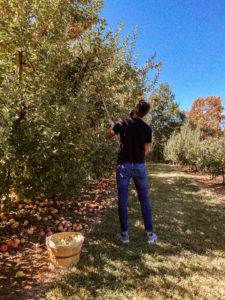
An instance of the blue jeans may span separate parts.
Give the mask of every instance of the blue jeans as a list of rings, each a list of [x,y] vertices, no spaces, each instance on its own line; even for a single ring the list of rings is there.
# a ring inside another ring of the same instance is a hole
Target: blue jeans
[[[147,176],[145,164],[131,163],[124,163],[122,164],[118,164],[116,170],[116,174],[118,193],[118,209],[121,231],[123,233],[128,233],[128,212],[127,208],[128,194],[128,189],[130,178],[132,177],[134,181],[138,195],[139,200],[141,205],[141,209],[145,227],[145,231],[150,234],[153,230],[152,220],[151,209],[150,203],[148,197],[147,180]]]

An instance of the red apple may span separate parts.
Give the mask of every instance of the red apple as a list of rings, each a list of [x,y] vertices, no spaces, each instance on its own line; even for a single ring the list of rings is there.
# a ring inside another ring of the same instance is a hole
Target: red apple
[[[45,231],[46,233],[51,232],[51,229],[50,228],[46,228]]]
[[[42,237],[46,236],[45,235],[45,233],[46,232],[43,231],[39,232],[39,236]]]
[[[60,225],[58,226],[58,230],[62,232],[64,228],[62,227],[64,226]]]
[[[7,240],[6,242],[8,247],[12,247],[12,243],[15,241],[12,240]]]
[[[22,232],[22,234],[27,234],[27,229],[23,229]]]
[[[34,231],[36,231],[37,230],[37,226],[33,226],[32,229]]]
[[[50,231],[48,231],[47,234],[48,237],[52,235],[53,233]]]
[[[12,249],[18,249],[18,242],[17,244],[14,240],[12,244]]]
[[[0,250],[2,252],[6,252],[8,250],[8,246],[6,244],[2,244],[4,245],[1,245]]]

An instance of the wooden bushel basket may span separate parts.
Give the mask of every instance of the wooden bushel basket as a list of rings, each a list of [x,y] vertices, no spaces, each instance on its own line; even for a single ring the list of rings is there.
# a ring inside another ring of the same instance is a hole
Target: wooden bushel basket
[[[73,244],[68,246],[64,246],[56,245],[56,243],[62,239],[68,238],[70,236],[74,236],[78,235],[74,232],[60,232],[62,233],[57,233],[52,235],[52,236],[46,238],[46,244],[47,248],[50,258],[51,262],[56,268],[65,267],[74,264],[78,262],[80,258],[80,254],[84,239],[84,238],[83,234],[78,242],[74,242]]]

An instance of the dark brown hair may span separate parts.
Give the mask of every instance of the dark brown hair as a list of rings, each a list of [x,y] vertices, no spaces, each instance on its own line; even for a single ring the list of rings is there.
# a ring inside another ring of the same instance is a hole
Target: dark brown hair
[[[142,118],[149,112],[150,106],[144,99],[140,99],[138,103],[135,105],[136,111],[137,116],[141,118]]]

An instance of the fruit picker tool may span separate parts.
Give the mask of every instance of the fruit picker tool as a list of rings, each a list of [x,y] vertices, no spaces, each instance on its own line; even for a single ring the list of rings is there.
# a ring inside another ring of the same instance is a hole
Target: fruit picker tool
[[[109,123],[111,126],[112,127],[114,123],[113,122],[111,119],[110,114],[107,107],[102,93],[99,87],[94,71],[93,72],[93,69],[91,73],[95,84],[98,89],[101,100],[103,104],[103,106],[109,119]],[[82,52],[84,56],[85,57],[86,57],[84,49],[81,42],[79,38],[78,37],[78,42]],[[119,146],[120,146],[120,142],[119,141],[118,136],[116,136],[116,140]]]

